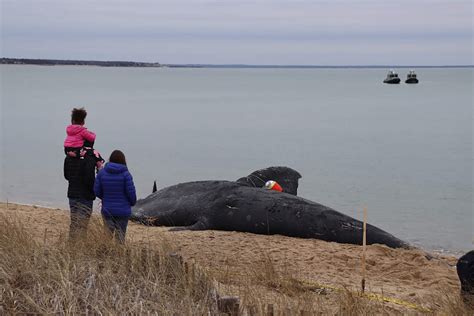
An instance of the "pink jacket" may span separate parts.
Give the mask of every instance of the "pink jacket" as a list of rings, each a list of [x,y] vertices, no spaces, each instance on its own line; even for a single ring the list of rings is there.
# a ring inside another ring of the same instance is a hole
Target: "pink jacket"
[[[95,133],[87,130],[87,128],[81,125],[69,125],[66,129],[67,136],[64,142],[64,147],[74,147],[78,148],[83,146],[84,140],[91,141],[89,142],[94,142],[96,137]]]

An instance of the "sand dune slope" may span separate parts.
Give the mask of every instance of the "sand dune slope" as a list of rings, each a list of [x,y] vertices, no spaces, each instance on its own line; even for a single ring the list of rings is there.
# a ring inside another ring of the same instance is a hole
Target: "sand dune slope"
[[[167,242],[172,244],[176,250],[186,261],[193,262],[204,268],[223,284],[236,287],[253,282],[257,285],[263,284],[253,271],[260,269],[270,269],[275,273],[291,277],[308,285],[321,285],[330,288],[343,288],[356,291],[360,288],[361,276],[361,255],[362,247],[310,239],[292,238],[278,235],[268,236],[236,232],[210,231],[190,232],[192,231],[170,232],[165,227],[147,227],[130,223],[127,239],[128,243],[138,242],[152,247],[158,243]],[[370,245],[367,251],[367,290],[372,293],[377,293],[438,311],[447,299],[457,299],[460,285],[455,270],[456,257],[434,255],[430,260],[423,251],[394,249],[379,245]],[[1,203],[0,213],[14,216],[21,220],[24,224],[38,240],[49,242],[67,235],[69,220],[68,212],[64,210]],[[395,310],[403,312],[404,307],[394,306]]]

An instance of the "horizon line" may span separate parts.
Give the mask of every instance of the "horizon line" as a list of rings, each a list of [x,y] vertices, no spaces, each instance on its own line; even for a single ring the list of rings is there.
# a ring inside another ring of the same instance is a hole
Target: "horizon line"
[[[367,64],[363,64],[359,65],[355,64],[331,65],[317,65],[295,64],[177,64],[173,63],[171,64],[161,64],[162,66],[175,67],[217,67],[260,68],[408,68],[412,67],[423,68],[473,68],[474,64],[472,65],[454,64],[450,65],[445,64],[439,65],[394,65],[372,64],[374,65]]]
[[[171,67],[218,67],[225,68],[223,67],[238,68],[416,68],[474,68],[474,64],[451,64],[429,65],[415,65],[417,64],[408,65],[398,64],[400,65],[390,64],[352,64],[330,65],[302,64],[257,64],[235,63],[214,64],[210,63],[166,63],[141,61],[119,60],[108,60],[86,59],[63,59],[47,58],[1,57],[0,59],[27,60],[67,62],[98,62],[107,63],[105,62],[116,63],[159,64],[160,66]]]

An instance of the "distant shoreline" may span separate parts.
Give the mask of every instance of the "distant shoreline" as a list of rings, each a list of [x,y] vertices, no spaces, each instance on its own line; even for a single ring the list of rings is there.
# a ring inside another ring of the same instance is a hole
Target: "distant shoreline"
[[[349,68],[356,69],[364,69],[371,68],[376,69],[399,68],[474,68],[474,65],[259,65],[237,64],[162,64],[155,62],[116,61],[79,60],[40,59],[18,58],[0,58],[0,64],[29,65],[52,66],[89,66],[112,67],[123,67],[154,68],[164,67],[173,68],[227,68],[236,69],[240,68],[269,69],[345,69]]]
[[[85,60],[67,60],[45,59],[37,59],[15,58],[1,58],[0,64],[29,65],[54,66],[58,65],[63,66],[90,66],[113,67],[161,67],[160,63],[137,62],[131,61],[107,61]]]

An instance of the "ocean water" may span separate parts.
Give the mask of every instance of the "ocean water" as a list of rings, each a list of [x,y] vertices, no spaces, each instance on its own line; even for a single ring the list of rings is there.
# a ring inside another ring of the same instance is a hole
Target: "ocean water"
[[[97,133],[96,148],[107,158],[114,149],[124,150],[140,197],[148,195],[156,178],[159,188],[186,181],[212,179],[236,179],[266,166],[283,165],[291,167],[301,172],[299,195],[326,205],[361,220],[363,207],[367,207],[369,222],[425,249],[459,253],[473,248],[473,68],[441,69],[417,69],[420,85],[384,85],[386,69],[187,69],[165,68],[102,68],[98,67],[1,65],[1,200],[61,207],[67,207],[66,184],[62,172],[64,156],[62,146],[72,107],[85,106],[88,112],[87,127]],[[403,80],[409,69],[398,69]]]

